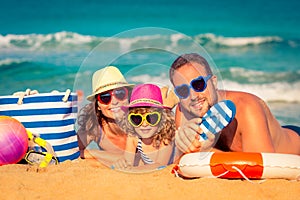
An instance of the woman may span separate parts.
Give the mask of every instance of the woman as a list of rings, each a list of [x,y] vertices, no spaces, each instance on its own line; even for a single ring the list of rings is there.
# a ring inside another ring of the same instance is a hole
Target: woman
[[[118,69],[112,66],[109,66],[94,72],[92,80],[93,93],[87,97],[87,100],[91,101],[91,103],[82,108],[78,117],[78,139],[81,158],[95,158],[109,166],[123,155],[126,145],[126,140],[127,136],[125,132],[121,130],[117,122],[123,117],[124,113],[121,108],[121,106],[127,106],[129,98],[133,85],[128,83]],[[101,151],[93,149],[85,149],[93,141],[96,143]]]

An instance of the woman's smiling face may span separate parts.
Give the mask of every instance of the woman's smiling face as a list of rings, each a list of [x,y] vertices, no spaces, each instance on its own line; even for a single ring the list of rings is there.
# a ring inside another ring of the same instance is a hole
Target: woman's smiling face
[[[101,103],[98,99],[97,101],[98,109],[102,111],[102,114],[108,118],[115,119],[119,119],[123,117],[124,113],[124,112],[121,108],[121,106],[127,106],[129,102],[128,100],[128,96],[127,94],[126,98],[122,99],[117,98],[115,95],[111,95],[111,99],[109,103],[107,104]],[[112,91],[108,91],[104,93],[107,93]]]

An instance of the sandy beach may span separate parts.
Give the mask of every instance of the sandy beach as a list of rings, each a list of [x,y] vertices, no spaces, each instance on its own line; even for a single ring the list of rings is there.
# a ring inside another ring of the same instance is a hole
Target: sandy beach
[[[0,34],[0,97],[29,89],[45,93],[70,89],[74,92],[81,91],[78,108],[89,102],[85,98],[92,93],[92,76],[95,71],[110,65],[117,66],[131,84],[155,83],[161,86],[172,85],[169,78],[169,69],[177,56],[183,53],[198,53],[208,57],[214,74],[218,75],[219,89],[243,91],[255,94],[265,101],[281,125],[291,125],[300,126],[300,29],[299,0],[209,1],[194,0],[181,2],[172,0],[158,1],[136,1],[132,0],[112,1],[87,0],[65,1],[58,0],[44,1],[29,0],[23,1],[1,1],[0,12],[1,25]],[[174,164],[157,171],[145,173],[126,173],[111,169],[101,163],[86,159],[79,159],[65,162],[42,169],[26,164],[15,164],[0,166],[0,200],[34,200],[38,199],[53,200],[121,200],[207,200],[300,200],[300,182],[281,179],[256,180],[252,182],[239,179],[234,180],[211,178],[182,179],[171,173]],[[0,150],[8,144],[2,143]],[[254,121],[253,128],[259,125]]]
[[[0,180],[1,184],[0,191],[0,199],[132,199],[190,199],[188,200],[197,199],[251,199],[294,200],[299,199],[300,193],[300,181],[293,181],[278,179],[267,180],[261,183],[257,181],[253,183],[243,180],[233,180],[206,178],[191,179],[187,180],[176,177],[171,172],[174,165],[171,165],[164,169],[153,172],[138,174],[126,173],[113,170],[97,162],[88,160],[66,161],[57,165],[50,166],[42,170],[34,166],[19,164],[0,166]]]

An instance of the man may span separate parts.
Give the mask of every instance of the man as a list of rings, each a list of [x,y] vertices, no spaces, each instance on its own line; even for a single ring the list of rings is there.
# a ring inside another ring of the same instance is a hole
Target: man
[[[180,100],[176,110],[176,124],[178,131],[175,138],[177,147],[184,153],[210,150],[213,145],[217,149],[223,151],[263,152],[272,152],[281,153],[300,154],[300,137],[296,129],[299,131],[299,127],[283,128],[271,113],[266,103],[255,95],[243,92],[233,91],[218,90],[217,85],[217,77],[213,74],[208,62],[198,54],[192,53],[179,56],[173,63],[170,69],[170,79]],[[217,135],[208,134],[208,140],[204,142],[199,142],[199,134],[203,133],[199,126],[201,122],[201,118],[214,104],[223,99],[231,100],[236,105],[236,114],[232,122]],[[195,79],[202,81],[201,88],[197,93],[190,82]],[[190,87],[181,88],[182,84],[186,84]]]

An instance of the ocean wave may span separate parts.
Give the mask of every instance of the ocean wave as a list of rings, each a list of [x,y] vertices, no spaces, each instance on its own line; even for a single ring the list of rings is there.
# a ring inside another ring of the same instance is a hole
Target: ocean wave
[[[12,59],[8,58],[6,59],[0,60],[0,68],[6,66],[14,65],[26,62],[30,62],[24,59]]]
[[[265,36],[243,37],[229,37],[219,36],[211,33],[201,34],[187,38],[187,36],[179,33],[178,34],[164,35],[153,35],[135,36],[122,38],[114,37],[103,37],[88,35],[83,35],[78,33],[62,31],[61,32],[46,34],[32,34],[18,35],[12,34],[4,35],[0,35],[0,49],[16,49],[37,50],[58,49],[62,50],[79,49],[91,49],[100,43],[104,41],[108,42],[108,48],[120,48],[125,50],[135,45],[142,47],[148,44],[157,44],[166,49],[179,47],[181,45],[187,46],[190,45],[191,39],[204,46],[209,45],[233,47],[242,47],[252,45],[261,45],[267,43],[284,43],[292,47],[298,47],[300,44],[299,40],[285,40],[278,36]]]
[[[300,93],[298,89],[299,87],[300,89],[300,81],[292,83],[282,82],[278,82],[263,84],[242,84],[237,82],[226,80],[223,81],[224,89],[229,90],[243,91],[246,92],[254,94],[258,96],[264,100],[268,102],[300,102]]]
[[[37,62],[25,59],[16,59],[8,58],[6,59],[0,60],[0,67],[1,73],[0,77],[5,76],[7,76],[7,73],[26,73],[31,70],[28,69],[39,68],[40,68],[39,64]]]
[[[51,34],[31,34],[21,35],[9,34],[4,36],[0,34],[0,48],[5,49],[27,49],[32,50],[43,49],[67,47],[81,46],[86,45],[90,45],[94,42],[100,39],[94,36],[82,35],[77,33],[62,31],[64,32],[59,32]]]
[[[208,43],[212,43],[216,45],[226,46],[231,47],[239,47],[253,45],[260,45],[262,44],[275,42],[276,43],[282,42],[284,41],[281,37],[277,36],[264,36],[244,37],[232,37],[216,36],[218,35],[207,33],[209,34],[200,34],[196,36],[195,37],[195,38],[199,43],[204,45]],[[291,43],[292,45],[292,41],[290,41]]]
[[[299,81],[300,79],[300,70],[287,70],[279,72],[275,72],[261,71],[243,68],[241,67],[231,67],[227,69],[221,69],[220,72],[222,74],[222,78],[225,79],[230,80],[234,80],[242,84],[264,84],[268,83],[281,82],[294,83]]]

